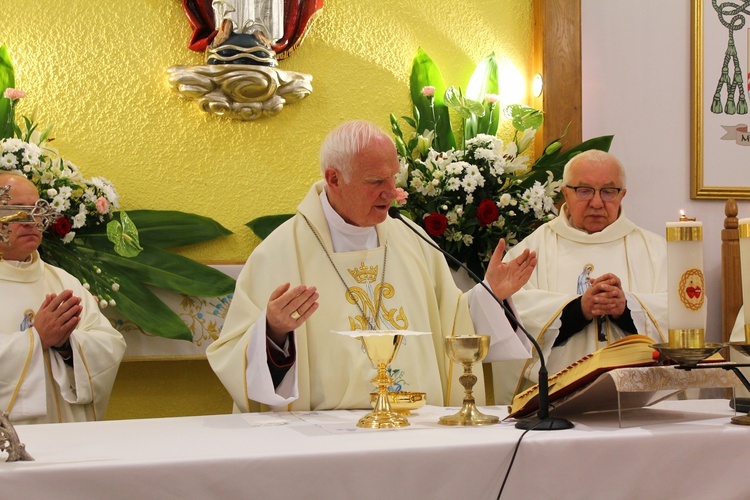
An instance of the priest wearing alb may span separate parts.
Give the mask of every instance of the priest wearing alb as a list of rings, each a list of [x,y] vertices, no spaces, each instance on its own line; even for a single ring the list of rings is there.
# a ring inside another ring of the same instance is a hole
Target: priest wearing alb
[[[667,328],[667,280],[666,241],[662,237],[638,227],[624,215],[621,204],[626,194],[626,174],[623,166],[615,157],[603,151],[591,150],[573,157],[564,168],[562,192],[565,200],[558,217],[543,225],[508,252],[506,261],[530,250],[537,251],[538,263],[529,280],[513,298],[523,323],[542,347],[550,375],[625,336],[637,333],[651,337],[657,342],[664,342]],[[524,363],[500,363],[493,365],[496,403],[509,403],[514,394],[537,382],[539,367],[538,357]]]
[[[221,335],[207,350],[208,360],[242,412],[270,407],[285,410],[369,409],[374,370],[359,341],[331,331],[362,330],[412,330],[432,334],[407,336],[389,370],[402,391],[424,391],[429,405],[460,405],[464,394],[458,379],[462,371],[445,356],[443,338],[450,335],[491,334],[490,359],[528,359],[531,345],[489,294],[479,286],[464,294],[456,286],[444,257],[417,237],[402,221],[388,218],[388,210],[396,196],[395,179],[400,167],[393,141],[375,125],[364,121],[351,121],[339,126],[326,137],[320,152],[322,180],[314,184],[299,206],[296,215],[277,229],[253,251],[241,273]],[[520,252],[517,257],[503,264],[504,242],[500,242],[490,263],[485,279],[500,299],[507,299],[525,283],[537,262],[533,251]],[[481,373],[474,391],[478,404],[484,403],[484,385]]]
[[[103,419],[117,371],[126,346],[122,337],[102,314],[96,301],[77,279],[61,269],[43,262],[37,250],[42,241],[42,234],[34,223],[12,223],[7,243],[0,242],[0,293],[2,307],[0,311],[0,409],[8,413],[15,424],[89,421]],[[0,186],[9,186],[10,205],[33,206],[39,198],[36,186],[19,174],[0,173]]]

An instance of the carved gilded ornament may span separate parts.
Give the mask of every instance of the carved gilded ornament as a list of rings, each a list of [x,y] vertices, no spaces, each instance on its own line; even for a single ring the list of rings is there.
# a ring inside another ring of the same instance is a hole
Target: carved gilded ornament
[[[195,101],[204,112],[239,120],[253,120],[266,116],[274,116],[282,110],[285,104],[301,100],[312,92],[312,75],[277,69],[277,59],[287,58],[301,43],[309,25],[323,5],[323,0],[299,0],[292,2],[276,0],[183,0],[183,8],[194,31],[188,46],[193,50],[205,52],[206,65],[197,66],[175,66],[168,69],[170,87],[183,98]]]

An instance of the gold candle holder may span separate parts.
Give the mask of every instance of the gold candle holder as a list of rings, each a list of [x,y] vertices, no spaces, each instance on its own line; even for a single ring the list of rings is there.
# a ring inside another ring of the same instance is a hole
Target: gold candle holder
[[[459,426],[473,426],[497,424],[500,417],[482,414],[476,407],[473,395],[473,386],[477,383],[477,378],[472,371],[472,365],[484,359],[488,351],[490,338],[486,336],[470,335],[472,336],[448,337],[444,339],[446,352],[452,360],[463,365],[464,371],[459,380],[464,388],[465,394],[461,410],[454,415],[441,417],[437,423],[444,425]]]

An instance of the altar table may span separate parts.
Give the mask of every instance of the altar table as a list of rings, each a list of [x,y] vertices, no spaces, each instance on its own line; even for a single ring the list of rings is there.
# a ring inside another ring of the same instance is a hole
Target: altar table
[[[192,498],[449,499],[496,499],[521,431],[508,422],[486,427],[447,427],[436,424],[438,417],[458,410],[427,406],[409,417],[412,427],[395,430],[360,430],[353,425],[365,411],[348,411],[229,415],[22,426],[16,428],[34,462],[0,463],[0,498],[5,499],[129,499]],[[664,401],[651,408],[625,412],[621,428],[615,412],[574,416],[575,429],[560,431],[531,431],[523,438],[501,499],[654,498],[748,498],[750,494],[750,427],[729,424],[733,412],[725,400]],[[483,411],[505,417],[505,408],[487,407]]]

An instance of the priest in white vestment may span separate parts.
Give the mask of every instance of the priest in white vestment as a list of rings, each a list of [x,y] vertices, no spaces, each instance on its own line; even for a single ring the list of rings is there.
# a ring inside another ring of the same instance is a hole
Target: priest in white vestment
[[[96,301],[77,279],[63,270],[45,263],[41,260],[37,249],[41,243],[42,234],[33,224],[13,223],[8,244],[0,242],[0,292],[2,307],[0,311],[0,408],[9,413],[12,423],[23,424],[103,420],[116,374],[126,346],[122,337],[101,313]],[[10,185],[10,205],[32,206],[39,198],[36,187],[22,175],[3,173],[0,177],[0,186]]]
[[[624,168],[615,157],[605,152],[593,150],[576,155],[565,167],[563,177],[563,193],[565,200],[558,217],[540,227],[508,252],[505,258],[510,259],[530,249],[537,252],[538,263],[529,280],[514,297],[522,322],[541,345],[550,376],[585,356],[625,336],[637,333],[651,337],[657,342],[665,342],[667,323],[667,282],[666,241],[658,235],[638,227],[624,216],[621,205],[624,196],[626,179]],[[537,355],[527,363],[497,363],[492,366],[496,403],[510,403],[514,394],[538,382],[539,361]]]
[[[209,362],[242,412],[266,407],[296,410],[369,409],[375,371],[358,340],[331,332],[374,329],[423,331],[432,335],[406,336],[389,370],[394,379],[393,390],[425,392],[429,405],[461,405],[464,388],[457,382],[463,367],[453,365],[444,352],[444,336],[476,334],[491,335],[490,359],[528,359],[531,345],[486,291],[478,287],[465,294],[456,287],[444,257],[420,239],[401,222],[386,216],[396,194],[394,175],[400,170],[393,140],[370,122],[356,121],[343,124],[327,137],[321,149],[321,170],[325,180],[315,183],[298,207],[298,213],[269,236],[253,251],[242,271],[220,337],[206,350]],[[524,284],[537,261],[530,250],[503,264],[504,245],[501,241],[490,264],[486,280],[500,299],[507,299]],[[479,380],[473,391],[479,405],[485,401],[482,369],[474,368]]]

